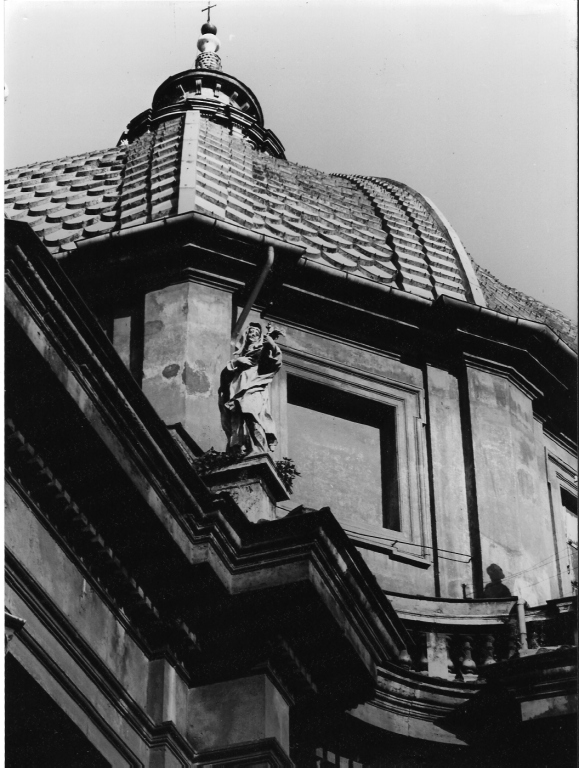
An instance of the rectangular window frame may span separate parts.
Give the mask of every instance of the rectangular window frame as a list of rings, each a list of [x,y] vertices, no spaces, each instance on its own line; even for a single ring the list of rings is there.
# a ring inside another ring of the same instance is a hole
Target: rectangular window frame
[[[573,465],[568,464],[562,457],[556,454],[548,447],[546,451],[547,463],[547,476],[550,506],[551,506],[554,542],[556,558],[555,562],[559,584],[560,597],[565,597],[573,594],[572,575],[566,570],[569,559],[569,546],[567,542],[566,527],[566,509],[563,503],[561,491],[565,491],[575,498],[578,498],[577,465],[575,459]]]
[[[396,427],[398,468],[400,531],[366,524],[354,524],[337,513],[336,517],[352,541],[360,545],[386,553],[393,559],[428,568],[432,562],[432,542],[429,509],[428,469],[426,447],[424,390],[408,383],[352,369],[345,365],[300,351],[284,349],[283,390],[286,395],[286,411],[282,419],[284,431],[287,435],[287,376],[305,379],[355,395],[392,408]],[[300,457],[292,457],[298,465]]]

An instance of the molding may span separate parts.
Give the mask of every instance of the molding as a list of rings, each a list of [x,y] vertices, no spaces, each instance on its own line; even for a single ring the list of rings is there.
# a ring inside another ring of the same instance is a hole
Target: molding
[[[286,501],[290,498],[286,487],[279,476],[273,460],[270,455],[262,453],[241,460],[235,463],[209,472],[205,477],[205,481],[209,487],[214,488],[219,485],[219,490],[229,490],[229,488],[253,484],[256,479],[260,481],[266,492],[274,502]]]
[[[7,440],[8,468],[8,480],[25,504],[72,561],[79,572],[83,573],[117,620],[121,622],[147,654],[158,646],[160,636],[162,646],[180,646],[189,650],[197,648],[196,638],[186,625],[178,619],[168,619],[161,617],[157,609],[122,565],[121,561],[105,543],[94,527],[83,514],[57,479],[19,431],[12,431]],[[13,468],[10,463],[10,458],[25,460],[24,480],[11,474],[22,470],[17,459]],[[27,480],[31,489],[28,493],[24,486]],[[93,569],[101,574],[101,578],[94,576]],[[180,673],[186,678],[186,674],[183,668]],[[153,639],[146,637],[153,632]],[[56,517],[57,528],[52,519]],[[80,547],[82,558],[77,551]]]
[[[26,624],[25,620],[9,612],[5,605],[4,617],[5,615],[5,656],[8,651],[8,647],[11,640],[20,633]]]
[[[412,544],[409,537],[402,532],[377,527],[356,525],[344,518],[336,517],[351,540],[355,542],[356,546],[385,553],[394,560],[423,569],[431,568],[432,562],[431,556],[424,554],[423,556],[406,551],[397,549],[397,545]],[[421,551],[418,546],[416,552]]]
[[[368,702],[349,712],[349,714],[385,732],[418,738],[433,742],[462,745],[467,743],[445,727],[446,719],[462,707],[481,690],[482,684],[431,678],[412,671],[403,671],[393,665],[388,665],[377,670],[378,678],[374,697]]]
[[[360,368],[354,368],[343,363],[339,363],[328,358],[292,348],[282,342],[281,346],[284,356],[284,364],[306,371],[310,371],[312,365],[317,366],[319,375],[329,379],[346,378],[355,379],[351,382],[357,388],[374,394],[383,395],[385,387],[414,395],[419,399],[419,417],[424,420],[423,414],[424,410],[422,399],[425,390],[420,386],[370,372]],[[327,373],[319,368],[331,370],[343,375],[341,377]],[[368,352],[382,356],[381,352],[368,348]],[[371,382],[376,386],[367,386],[359,380]],[[355,347],[351,342],[345,342],[350,346]],[[293,357],[297,361],[291,361]]]
[[[276,738],[265,738],[260,740],[239,743],[228,747],[206,750],[200,753],[194,764],[196,768],[224,768],[228,766],[232,768],[253,768],[257,765],[269,768],[297,768],[283,749]]]
[[[164,749],[169,751],[181,764],[182,768],[190,768],[191,764],[195,762],[195,750],[187,740],[177,729],[172,721],[166,721],[152,728],[151,735],[148,741],[148,745],[151,750],[156,749]]]
[[[425,415],[424,388],[373,374],[369,374],[340,363],[334,363],[319,356],[283,347],[286,374],[336,388],[395,409],[396,418],[399,479],[401,531],[397,539],[422,544],[429,550],[432,546],[430,522],[429,490],[427,486],[427,473],[425,437],[424,429]],[[375,542],[391,558],[416,565],[423,563],[428,568],[433,558],[429,551],[408,554],[386,547],[384,540]],[[356,532],[356,543],[368,548],[372,540]],[[351,524],[343,519],[342,526],[351,530]]]
[[[435,598],[398,594],[385,591],[385,593],[400,617],[405,621],[411,622],[414,626],[421,625],[424,630],[430,627],[434,630],[444,627],[448,627],[450,631],[463,633],[472,630],[484,630],[490,627],[502,627],[506,624],[517,601],[517,597],[498,600],[466,600]]]
[[[496,361],[485,359],[462,351],[462,358],[467,367],[496,375],[507,380],[514,385],[524,394],[532,400],[542,397],[545,394],[519,373],[518,370],[509,365],[505,365]]]
[[[577,454],[577,444],[570,438],[562,434],[556,434],[547,427],[544,427],[544,434],[564,450],[576,456]]]
[[[99,690],[107,701],[148,747],[167,746],[187,767],[194,756],[194,750],[171,721],[157,725],[141,706],[130,696],[117,678],[95,652],[90,644],[77,632],[68,619],[11,553],[6,551],[6,583],[29,608],[34,616],[55,639],[63,651],[80,670]],[[27,631],[20,633],[19,638],[23,645],[38,661],[113,745],[120,746],[121,753],[128,750],[123,740],[111,727],[79,688],[72,682],[72,678],[65,669],[61,669],[32,634],[32,624],[28,622]],[[130,765],[142,766],[141,762],[131,752]],[[139,644],[134,644],[144,653]]]
[[[561,476],[558,472],[557,475],[563,479],[570,485],[574,487],[575,491],[577,490],[577,484],[576,480],[572,480],[568,477],[577,478],[577,466],[573,466],[568,464],[560,458],[547,449],[547,456],[550,462],[557,466],[567,476]]]
[[[290,328],[314,336],[350,347],[356,350],[362,350],[380,357],[393,360],[400,362],[403,356],[402,354],[389,350],[354,341],[350,338],[336,334],[321,331],[310,325],[298,323],[284,319],[282,316],[276,315],[275,311],[267,309],[262,312],[262,317],[271,321],[275,324],[284,328]],[[303,352],[304,355],[310,355],[314,358],[318,356]],[[284,344],[282,336],[279,343]],[[292,351],[291,347],[287,347],[287,351]],[[319,357],[320,360],[325,360],[326,358]],[[297,349],[296,354],[300,353]]]

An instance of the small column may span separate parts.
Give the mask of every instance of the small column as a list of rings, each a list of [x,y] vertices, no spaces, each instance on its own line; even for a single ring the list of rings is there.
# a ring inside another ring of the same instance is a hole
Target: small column
[[[494,636],[490,634],[483,636],[483,641],[482,666],[487,666],[491,665],[495,663],[495,652],[494,648],[495,640]]]
[[[436,677],[445,679],[449,679],[449,666],[450,660],[448,650],[448,635],[444,633],[432,632],[427,632],[427,649],[428,671],[429,677]]]
[[[429,675],[428,652],[428,633],[420,632],[418,634],[418,643],[417,643],[419,650],[417,665],[417,670],[420,674]]]
[[[472,682],[478,678],[477,666],[472,657],[472,637],[468,635],[461,636],[462,644],[462,649],[459,664],[462,679],[467,682]]]
[[[248,677],[196,687],[189,690],[188,709],[188,738],[199,753],[199,766],[209,766],[221,761],[237,765],[252,766],[286,766],[290,768],[294,765],[289,756],[289,703],[266,674],[257,674]]]
[[[212,472],[204,477],[206,484],[215,492],[228,491],[251,522],[269,521],[277,519],[276,510],[276,504],[289,499],[288,491],[277,473],[274,462],[268,454],[258,454],[235,464]]]

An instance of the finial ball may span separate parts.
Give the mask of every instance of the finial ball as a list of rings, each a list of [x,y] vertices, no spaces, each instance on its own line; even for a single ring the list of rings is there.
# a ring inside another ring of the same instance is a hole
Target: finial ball
[[[202,52],[217,52],[220,46],[220,42],[214,34],[210,33],[205,33],[198,39],[197,46],[198,50]]]
[[[218,34],[217,33],[217,27],[213,24],[211,22],[207,22],[203,24],[201,28],[201,32],[203,35],[208,33],[214,35]]]

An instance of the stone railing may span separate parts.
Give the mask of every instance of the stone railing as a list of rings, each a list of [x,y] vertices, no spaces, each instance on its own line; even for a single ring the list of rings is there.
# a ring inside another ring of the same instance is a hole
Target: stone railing
[[[468,682],[476,682],[483,667],[523,655],[577,644],[576,619],[576,597],[548,601],[546,605],[532,608],[520,603],[516,597],[493,600],[446,600],[387,593],[393,606],[408,629],[415,643],[414,647],[400,657],[399,664],[402,668],[431,677]]]

